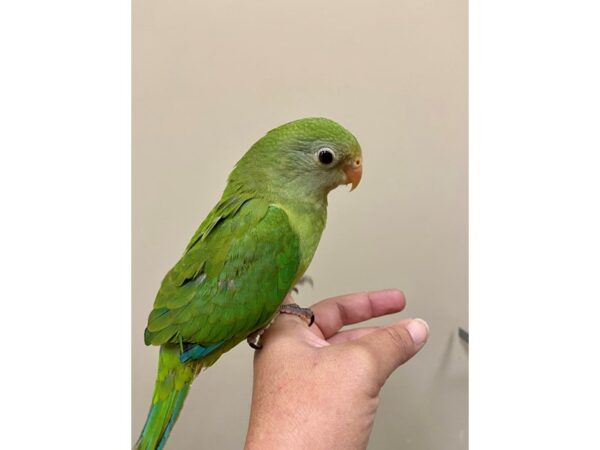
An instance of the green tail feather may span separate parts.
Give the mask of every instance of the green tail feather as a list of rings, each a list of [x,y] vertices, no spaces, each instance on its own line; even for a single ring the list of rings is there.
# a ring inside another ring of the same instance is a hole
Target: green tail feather
[[[161,346],[157,379],[155,385],[152,404],[142,432],[134,448],[136,450],[162,450],[182,408],[194,375],[193,365],[183,364],[179,362],[179,347],[170,345]]]

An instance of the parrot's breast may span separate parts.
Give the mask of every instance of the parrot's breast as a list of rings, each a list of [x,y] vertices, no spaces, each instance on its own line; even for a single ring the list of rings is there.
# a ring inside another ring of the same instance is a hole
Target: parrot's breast
[[[288,216],[292,228],[299,238],[300,246],[300,260],[297,278],[298,279],[303,275],[312,260],[319,242],[326,223],[327,213],[327,208],[325,203],[309,202],[300,202],[292,204],[273,204],[284,210]]]

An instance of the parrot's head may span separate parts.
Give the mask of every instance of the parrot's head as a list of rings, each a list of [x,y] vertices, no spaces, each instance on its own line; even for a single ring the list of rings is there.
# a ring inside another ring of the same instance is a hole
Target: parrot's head
[[[360,183],[362,175],[362,153],[361,148],[355,137],[346,129],[334,121],[323,118],[306,118],[284,124],[270,131],[251,148],[238,163],[230,178],[230,182],[238,179],[256,189],[262,189],[280,194],[306,198],[325,198],[330,191],[341,185],[351,184],[351,191]]]

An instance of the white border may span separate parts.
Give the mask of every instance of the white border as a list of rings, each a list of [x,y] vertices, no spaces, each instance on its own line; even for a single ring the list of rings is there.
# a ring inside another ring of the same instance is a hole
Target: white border
[[[599,108],[598,7],[596,2],[488,2],[472,2],[470,16],[470,173],[471,389],[470,393],[471,445],[472,449],[599,448],[597,428],[600,372],[598,368],[599,238]],[[128,3],[113,1],[101,3],[27,1],[3,5],[0,22],[3,68],[0,74],[0,132],[2,216],[1,248],[3,361],[0,382],[4,388],[2,406],[3,448],[130,448],[129,330],[130,318],[130,16]]]
[[[470,4],[470,443],[472,449],[497,449],[600,448],[598,428],[600,397],[600,339],[596,330],[600,314],[600,182],[600,65],[599,7],[597,2],[481,1]]]
[[[2,212],[0,241],[2,367],[0,377],[2,389],[2,448],[116,449],[130,447],[130,74],[130,6],[128,2],[23,1],[3,3],[0,18],[0,40],[2,63],[0,74],[0,185]]]

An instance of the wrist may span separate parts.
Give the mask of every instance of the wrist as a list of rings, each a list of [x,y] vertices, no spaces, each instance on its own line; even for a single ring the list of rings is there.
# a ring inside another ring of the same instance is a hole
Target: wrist
[[[351,402],[342,400],[332,402],[325,399],[314,404],[300,403],[286,397],[283,393],[277,400],[269,399],[262,401],[253,401],[248,432],[244,450],[298,450],[302,449],[319,450],[364,450],[367,445],[377,406],[377,399],[372,399],[368,402],[362,402],[360,407],[352,410]]]

